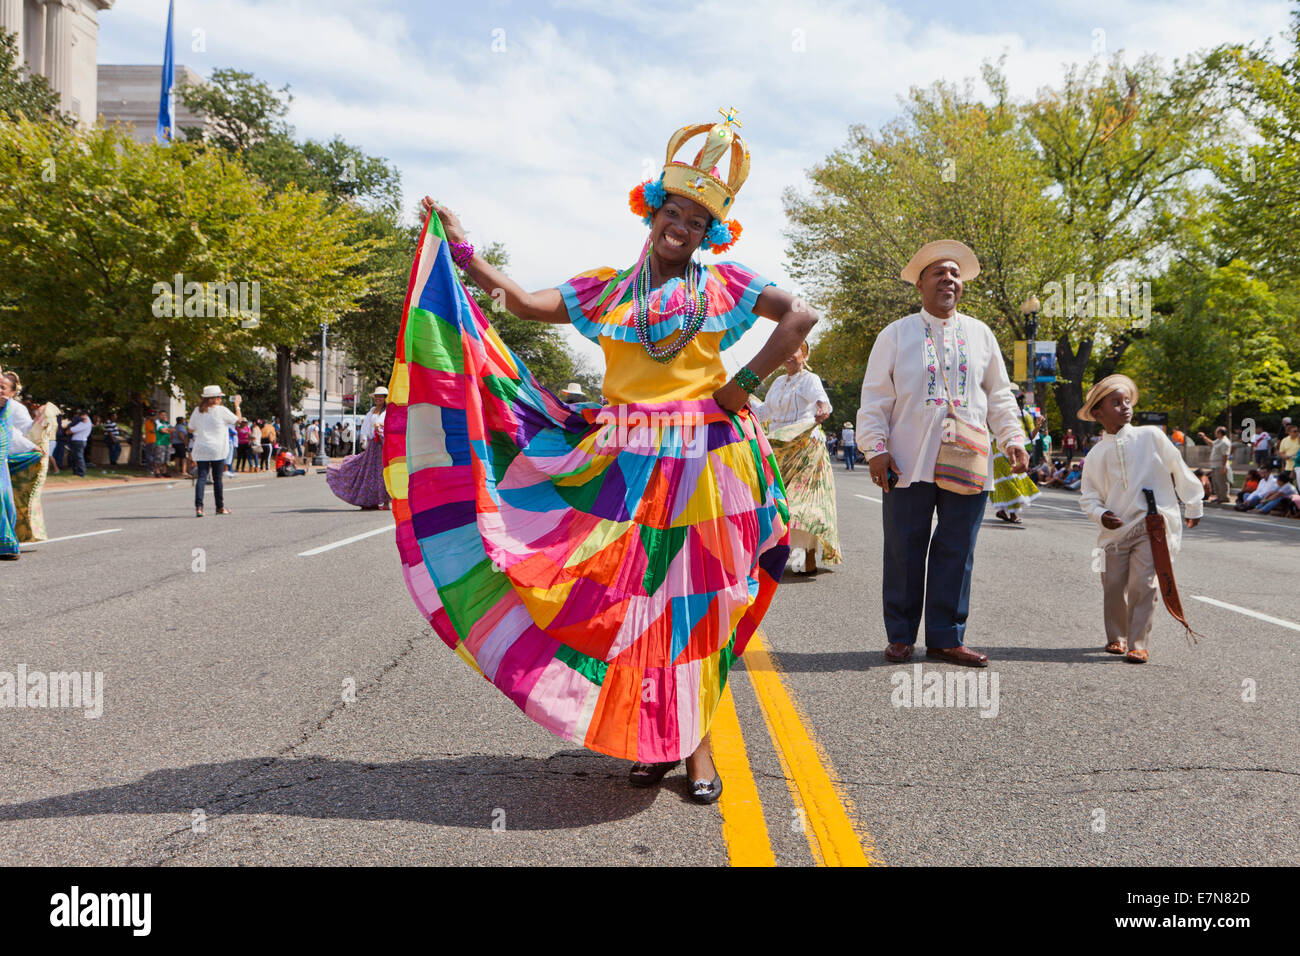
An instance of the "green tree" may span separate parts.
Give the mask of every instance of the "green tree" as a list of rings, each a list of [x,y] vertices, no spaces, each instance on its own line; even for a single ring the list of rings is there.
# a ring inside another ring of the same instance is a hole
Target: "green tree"
[[[1266,412],[1280,410],[1300,401],[1300,375],[1291,369],[1278,331],[1281,314],[1276,295],[1239,259],[1225,266],[1201,269],[1179,263],[1161,280],[1160,297],[1169,303],[1170,312],[1153,322],[1146,335],[1133,347],[1128,366],[1146,390],[1143,406],[1163,406],[1174,412],[1176,422],[1188,428],[1212,420],[1235,403],[1251,402]]]
[[[146,398],[156,387],[177,388],[193,397],[204,384],[229,384],[232,356],[256,344],[272,347],[285,338],[300,338],[318,322],[353,308],[365,282],[350,272],[369,250],[346,242],[355,225],[348,209],[330,209],[325,197],[291,188],[270,197],[267,187],[221,153],[181,142],[170,147],[135,143],[119,128],[64,131],[22,119],[0,122],[0,274],[5,275],[3,326],[20,350],[16,365],[44,393],[96,396],[108,407],[130,405],[138,427]],[[291,388],[285,365],[279,414],[288,422]]]
[[[1203,188],[1196,185],[1194,174],[1209,167],[1209,154],[1223,130],[1224,107],[1216,91],[1213,71],[1200,61],[1175,62],[1167,71],[1151,56],[1127,67],[1119,54],[1107,65],[1098,60],[1068,69],[1060,86],[1042,91],[1025,112],[1025,122],[1040,151],[1066,233],[1068,258],[1057,283],[1072,275],[1075,288],[1117,286],[1155,274],[1159,259],[1183,240],[1189,213],[1197,210]],[[1065,426],[1080,429],[1076,414],[1082,403],[1084,376],[1090,366],[1097,378],[1113,372],[1134,337],[1134,316],[1099,313],[1095,301],[1078,310],[1071,302],[1055,314],[1044,313],[1041,336],[1057,342],[1058,382],[1053,391]],[[1104,346],[1101,355],[1093,355],[1097,344]]]
[[[232,353],[228,375],[232,394],[241,394],[243,415],[251,419],[261,418],[268,420],[279,415],[277,371],[274,359],[262,353],[249,350]],[[306,378],[294,375],[291,381],[290,396],[292,405],[300,405],[311,385]]]
[[[95,397],[108,407],[130,406],[138,427],[147,396],[157,387],[177,387],[189,392],[208,382],[221,381],[229,349],[250,343],[227,299],[209,295],[207,284],[235,279],[243,263],[229,237],[257,222],[258,185],[239,167],[181,146],[169,149],[135,143],[118,128],[67,131],[21,119],[15,122],[0,121],[0,273],[6,277],[3,324],[20,348],[19,366],[43,394]],[[177,274],[182,275],[182,298],[172,295]]]
[[[988,67],[984,75],[992,95],[990,103],[976,99],[971,89],[942,84],[911,91],[903,116],[877,133],[859,125],[852,127],[849,142],[809,172],[813,193],[806,198],[789,189],[784,201],[791,224],[790,271],[831,319],[813,356],[820,373],[832,381],[859,382],[876,333],[888,323],[917,310],[917,289],[900,281],[898,274],[919,246],[937,238],[958,237],[977,250],[983,268],[979,277],[966,287],[962,308],[990,323],[1007,344],[1021,329],[1020,303],[1061,267],[1067,253],[1056,208],[1047,193],[1051,184],[1013,107],[1007,100],[1005,83],[997,67]]]
[[[577,380],[584,385],[589,397],[594,398],[600,394],[598,382],[593,388],[593,379],[574,359],[559,330],[549,324],[521,319],[506,310],[502,302],[496,301],[473,285],[467,287],[486,316],[506,344],[544,386],[557,394],[571,381]],[[503,271],[508,271],[509,255],[500,243],[491,243],[481,253],[489,263]]]
[[[17,44],[17,35],[0,29],[0,114],[14,121],[21,115],[33,120],[51,119],[69,126],[73,121],[59,110],[59,97],[43,76],[31,73],[23,67]]]

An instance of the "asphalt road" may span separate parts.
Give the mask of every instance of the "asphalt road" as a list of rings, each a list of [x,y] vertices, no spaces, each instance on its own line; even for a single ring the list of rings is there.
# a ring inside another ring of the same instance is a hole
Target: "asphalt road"
[[[838,474],[844,565],[782,585],[764,625],[760,649],[733,673],[734,727],[714,730],[727,788],[721,805],[704,809],[687,801],[680,769],[659,790],[628,789],[625,763],[584,751],[541,730],[432,636],[404,589],[387,513],[359,512],[333,498],[320,475],[288,480],[245,475],[227,486],[232,516],[193,518],[190,484],[47,496],[50,540],[0,568],[1,671],[102,673],[102,714],[91,720],[74,708],[0,708],[0,864],[677,864],[882,862],[888,864],[1294,864],[1300,861],[1300,604],[1296,604],[1300,523],[1213,513],[1186,536],[1177,576],[1190,619],[1205,638],[1193,649],[1162,611],[1144,667],[1102,653],[1100,584],[1091,568],[1096,532],[1069,493],[1045,493],[1016,528],[987,517],[977,552],[968,643],[989,653],[999,695],[973,707],[896,707],[912,667],[886,664],[879,595],[881,544],[879,493],[864,470]],[[1193,598],[1197,595],[1278,619],[1266,620]],[[981,673],[922,662],[923,673]]]

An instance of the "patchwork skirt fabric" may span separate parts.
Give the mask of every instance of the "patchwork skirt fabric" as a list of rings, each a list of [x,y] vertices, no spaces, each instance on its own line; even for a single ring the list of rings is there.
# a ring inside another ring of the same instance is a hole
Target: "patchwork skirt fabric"
[[[1027,474],[1016,474],[1012,472],[1010,462],[993,441],[992,445],[994,482],[989,500],[999,510],[1016,511],[1028,506],[1040,493],[1038,486]]]
[[[371,439],[364,452],[344,458],[341,462],[327,465],[326,480],[332,492],[343,501],[364,508],[373,508],[387,503],[389,499],[385,484],[382,442]]]
[[[559,736],[611,756],[646,761],[675,760],[691,753],[706,733],[733,663],[758,625],[772,597],[789,553],[785,494],[769,444],[749,415],[733,416],[711,400],[607,407],[566,405],[540,386],[498,336],[455,278],[437,217],[431,219],[414,264],[391,385],[383,453],[404,575],[415,602],[443,641],[540,725]]]
[[[823,564],[841,564],[835,487],[831,460],[819,425],[797,424],[771,430],[768,434],[785,488],[790,516],[789,524],[792,529],[802,530],[817,538],[821,542]]]
[[[9,453],[5,430],[0,428],[0,478],[0,554],[18,554],[20,541],[45,540],[44,524],[40,514],[38,494],[45,460],[39,451]],[[34,527],[31,520],[33,500],[35,501],[38,524]],[[41,536],[35,537],[34,532],[38,527]]]

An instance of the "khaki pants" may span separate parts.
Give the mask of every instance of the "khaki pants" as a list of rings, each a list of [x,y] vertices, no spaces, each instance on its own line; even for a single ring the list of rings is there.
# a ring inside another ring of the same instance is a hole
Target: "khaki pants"
[[[1220,502],[1228,502],[1229,498],[1229,491],[1226,473],[1226,466],[1217,466],[1210,469],[1210,478],[1212,493],[1217,496]]]
[[[1105,628],[1108,642],[1127,640],[1128,649],[1146,649],[1159,594],[1151,546],[1144,522],[1140,522],[1121,539],[1105,548],[1102,572]]]

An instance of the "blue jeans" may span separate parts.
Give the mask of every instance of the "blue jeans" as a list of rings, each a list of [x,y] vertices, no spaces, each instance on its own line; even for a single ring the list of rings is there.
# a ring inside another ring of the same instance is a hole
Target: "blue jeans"
[[[219,512],[224,506],[223,491],[223,481],[226,464],[224,460],[209,461],[205,460],[196,461],[197,467],[197,475],[195,483],[195,509],[202,509],[204,493],[209,472],[211,471],[216,507]]]
[[[926,646],[937,648],[951,648],[963,645],[969,602],[971,575],[976,541],[989,492],[966,496],[940,489],[933,482],[915,482],[905,487],[897,487],[882,495],[884,541],[883,594],[884,614],[888,643],[915,644],[924,609]],[[938,522],[931,536],[931,519],[937,510]]]
[[[855,470],[856,446],[851,444],[847,444],[843,446],[847,470]]]
[[[109,466],[115,466],[121,451],[121,445],[119,441],[113,440],[108,440],[108,446]]]
[[[85,452],[86,442],[73,440],[69,442],[72,454],[72,467],[75,476],[85,476]]]
[[[1256,510],[1260,514],[1267,514],[1288,499],[1286,496],[1273,499],[1265,503],[1259,504]]]

